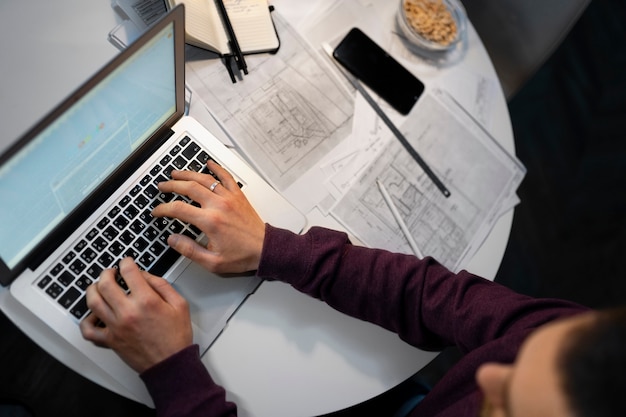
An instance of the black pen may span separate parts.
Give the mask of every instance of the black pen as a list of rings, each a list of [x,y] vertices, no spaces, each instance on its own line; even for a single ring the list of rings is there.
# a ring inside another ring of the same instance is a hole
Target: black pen
[[[231,62],[231,58],[229,55],[225,55],[224,58],[224,63],[226,67],[232,82],[232,83],[236,83],[236,79],[234,73],[232,69]]]
[[[243,71],[247,75],[248,73],[247,66],[235,34],[232,24],[230,20],[225,6],[222,0],[216,0],[219,10],[222,15],[224,24],[229,38],[229,46],[235,58],[236,63],[238,68]]]
[[[387,126],[405,149],[418,164],[433,183],[446,198],[450,197],[451,193],[428,165],[389,118],[366,90],[357,79],[348,72],[334,59],[330,46],[326,44],[324,48],[326,52],[337,68],[363,97]]]

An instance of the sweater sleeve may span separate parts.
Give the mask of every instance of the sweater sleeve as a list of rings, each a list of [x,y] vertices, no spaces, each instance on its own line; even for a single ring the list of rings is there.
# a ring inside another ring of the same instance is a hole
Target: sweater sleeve
[[[305,235],[299,235],[267,225],[263,252],[257,275],[265,279],[278,280],[288,283],[298,290],[323,301],[338,310],[354,317],[374,323],[394,332],[407,342],[422,349],[439,350],[446,346],[455,345],[467,352],[509,333],[533,328],[556,318],[577,313],[584,309],[580,306],[561,300],[536,299],[518,294],[502,286],[464,271],[454,274],[430,257],[419,259],[413,256],[352,245],[344,233],[313,227]]]
[[[194,417],[217,417],[236,416],[236,405],[225,400],[225,390],[221,387],[214,383],[207,370],[200,360],[199,349],[198,345],[192,345],[175,354],[140,374],[155,404],[156,413],[157,417],[173,417],[177,416]]]

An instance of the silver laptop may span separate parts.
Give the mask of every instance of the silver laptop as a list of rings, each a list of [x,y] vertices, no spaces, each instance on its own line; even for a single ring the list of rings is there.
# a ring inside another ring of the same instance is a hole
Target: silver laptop
[[[171,233],[182,233],[202,243],[205,238],[198,228],[174,219],[155,219],[149,214],[156,204],[185,197],[158,192],[156,184],[167,179],[171,169],[206,170],[206,161],[211,157],[233,174],[247,198],[266,222],[297,232],[305,226],[305,217],[271,187],[239,157],[191,117],[184,116],[184,10],[177,6],[56,108],[0,157],[0,192],[4,203],[0,205],[0,280],[16,299],[130,391],[140,401],[150,405],[151,401],[138,376],[109,350],[98,348],[83,340],[78,324],[88,313],[84,292],[104,268],[114,267],[124,256],[132,256],[141,267],[170,281],[190,301],[195,340],[204,351],[218,337],[228,319],[260,282],[252,276],[222,278],[209,273],[176,253],[165,242]]]

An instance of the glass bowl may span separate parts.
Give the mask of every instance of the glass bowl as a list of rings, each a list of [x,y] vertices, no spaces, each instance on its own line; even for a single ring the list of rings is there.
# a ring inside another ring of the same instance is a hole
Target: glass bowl
[[[397,15],[397,22],[402,34],[417,49],[428,52],[444,52],[455,48],[465,35],[467,19],[463,6],[456,0],[401,0]]]

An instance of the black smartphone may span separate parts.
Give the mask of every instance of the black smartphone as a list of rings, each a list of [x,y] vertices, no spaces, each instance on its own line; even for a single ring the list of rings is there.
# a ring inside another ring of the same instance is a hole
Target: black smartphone
[[[424,84],[364,33],[357,28],[353,28],[342,40],[333,52],[333,57],[353,75],[360,80],[399,112],[404,115],[408,114],[423,92]]]

